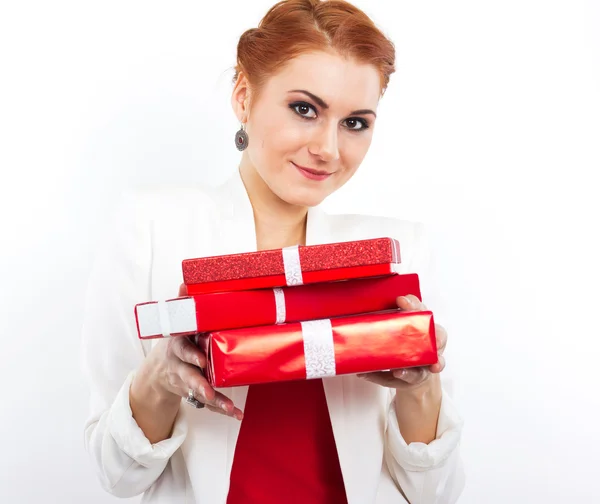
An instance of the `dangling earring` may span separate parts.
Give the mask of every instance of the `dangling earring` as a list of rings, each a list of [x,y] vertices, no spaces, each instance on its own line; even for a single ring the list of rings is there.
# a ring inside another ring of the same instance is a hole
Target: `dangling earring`
[[[248,146],[249,140],[248,136],[244,128],[244,124],[242,122],[240,130],[237,131],[235,135],[235,143],[238,150],[241,151],[245,150]]]

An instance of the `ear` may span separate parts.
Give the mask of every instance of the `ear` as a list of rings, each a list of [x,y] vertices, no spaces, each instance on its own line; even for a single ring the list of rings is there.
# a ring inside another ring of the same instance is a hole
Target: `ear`
[[[240,70],[231,97],[231,104],[234,112],[240,123],[244,123],[248,121],[249,114],[250,92],[249,83],[244,73]]]

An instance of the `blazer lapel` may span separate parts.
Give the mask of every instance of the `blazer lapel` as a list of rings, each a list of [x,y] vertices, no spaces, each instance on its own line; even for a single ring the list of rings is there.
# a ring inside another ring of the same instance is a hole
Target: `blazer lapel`
[[[257,246],[253,210],[240,174],[237,170],[232,178],[222,187],[218,196],[223,205],[220,223],[220,244],[222,249],[220,254],[228,254],[250,252],[257,251]],[[226,478],[228,479],[231,471],[240,425],[240,421],[234,420],[228,423],[226,441]],[[230,398],[237,407],[244,410],[248,391],[248,386],[221,389],[220,391]]]
[[[187,466],[199,468],[197,474],[189,474],[196,499],[202,502],[225,502],[236,444],[241,424],[238,420],[213,413],[207,410],[196,410],[183,408],[189,424],[188,438],[182,447]],[[212,234],[213,242],[210,248],[210,255],[220,255],[256,251],[256,241],[253,211],[240,175],[237,171],[226,183],[215,189],[216,213],[214,217],[216,224]],[[243,410],[246,402],[248,386],[217,389],[231,399],[236,406]]]
[[[216,198],[219,211],[218,220],[219,224],[218,235],[218,244],[221,251],[218,255],[256,251],[256,240],[255,227],[252,207],[239,172],[236,172],[234,176],[216,190]]]

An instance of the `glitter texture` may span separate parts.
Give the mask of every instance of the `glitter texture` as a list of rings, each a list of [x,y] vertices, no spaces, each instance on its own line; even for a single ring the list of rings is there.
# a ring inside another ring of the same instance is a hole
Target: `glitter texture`
[[[183,260],[182,267],[185,284],[196,284],[285,274],[282,249]],[[389,238],[378,238],[376,239],[307,246],[300,246],[299,251],[301,268],[303,272],[307,272],[349,267],[377,264],[400,263],[399,244],[396,240]]]

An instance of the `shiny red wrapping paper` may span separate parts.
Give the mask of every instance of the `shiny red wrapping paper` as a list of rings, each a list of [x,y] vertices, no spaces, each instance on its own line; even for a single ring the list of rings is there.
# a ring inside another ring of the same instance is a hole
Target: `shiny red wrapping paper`
[[[353,280],[281,288],[278,300],[273,289],[202,294],[191,296],[193,302],[192,306],[180,303],[191,297],[177,298],[166,301],[170,304],[179,303],[182,305],[169,310],[170,319],[171,336],[187,336],[202,332],[268,325],[287,322],[295,322],[382,311],[397,308],[396,297],[412,294],[421,299],[419,279],[415,273]],[[163,334],[158,324],[149,324],[154,329],[148,329],[147,317],[158,319],[154,310],[149,313],[142,308],[150,303],[136,304],[135,313],[139,339],[163,338]],[[190,322],[184,323],[177,318],[181,318]],[[194,310],[192,317],[187,310]],[[176,332],[172,332],[174,328],[178,328]]]
[[[317,283],[368,277],[390,275],[395,272],[394,265],[400,263],[400,247],[397,240],[390,238],[375,239],[296,247],[192,259],[182,261],[183,278],[190,295],[203,293],[248,290]],[[284,251],[297,256],[297,271],[284,260]],[[290,283],[290,277],[295,279],[298,283]]]
[[[415,312],[392,311],[357,315],[330,319],[331,324],[336,375],[351,374],[434,364],[438,361],[433,314],[429,311]],[[304,350],[304,340],[307,336],[299,322],[288,324],[212,332],[198,335],[195,340],[208,357],[207,378],[213,387],[228,387],[290,380],[307,379],[307,361]]]

